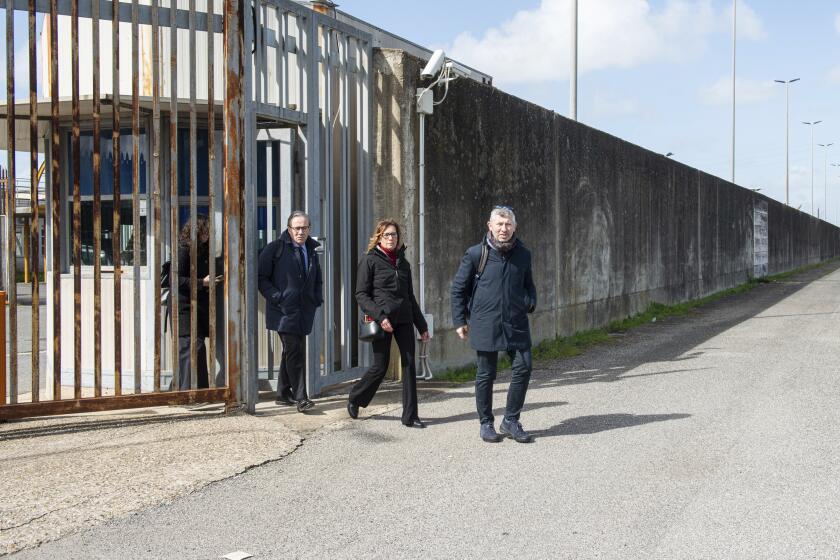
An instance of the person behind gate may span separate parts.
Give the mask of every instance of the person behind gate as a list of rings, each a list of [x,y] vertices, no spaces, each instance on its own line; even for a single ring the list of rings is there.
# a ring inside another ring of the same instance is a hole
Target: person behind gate
[[[258,272],[258,288],[266,300],[266,328],[278,332],[282,342],[282,355],[275,403],[280,405],[295,406],[300,413],[312,408],[314,404],[308,397],[306,383],[304,337],[311,333],[316,309],[323,304],[323,279],[316,249],[320,244],[309,236],[310,220],[307,214],[301,211],[293,211],[287,221],[287,230],[277,239],[266,245],[259,255]]]
[[[530,441],[530,435],[521,427],[520,414],[523,407],[532,369],[531,340],[527,314],[534,311],[536,304],[536,290],[532,279],[531,253],[516,236],[516,218],[511,207],[497,206],[491,211],[487,233],[482,242],[467,249],[452,284],[451,301],[453,322],[460,339],[469,338],[472,347],[477,353],[477,367],[475,389],[477,409],[480,423],[480,437],[486,442],[497,442],[502,439],[495,429],[492,402],[493,383],[497,372],[498,351],[506,351],[512,359],[512,379],[509,387],[504,418],[500,425],[500,433],[522,443]]]
[[[196,297],[196,313],[197,317],[196,332],[197,336],[195,341],[197,356],[197,364],[191,364],[191,272],[191,228],[189,220],[182,227],[179,234],[177,254],[179,274],[178,281],[178,296],[177,300],[178,310],[179,390],[186,391],[191,389],[191,375],[195,372],[197,389],[209,388],[207,356],[205,339],[209,336],[209,286],[211,280],[209,276],[209,228],[207,215],[196,215],[197,264],[195,275],[199,280]],[[217,276],[215,282],[221,282],[221,276]],[[217,384],[222,376],[217,376]]]
[[[402,243],[399,225],[393,219],[386,219],[379,222],[369,243],[367,252],[360,261],[357,276],[355,297],[363,313],[369,316],[381,326],[384,336],[372,342],[373,363],[360,380],[355,383],[350,392],[347,406],[348,414],[354,419],[358,417],[359,407],[368,407],[387,372],[392,338],[396,340],[400,353],[402,368],[402,399],[403,403],[402,422],[406,427],[425,428],[418,415],[415,361],[415,326],[424,342],[429,340],[428,327],[413,292],[411,269],[405,257],[405,247]]]

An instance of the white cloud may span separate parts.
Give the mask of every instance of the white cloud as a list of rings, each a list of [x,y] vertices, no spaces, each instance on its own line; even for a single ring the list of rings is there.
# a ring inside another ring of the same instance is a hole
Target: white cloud
[[[726,34],[731,27],[731,9],[715,10],[712,0],[668,0],[662,9],[654,9],[649,0],[588,0],[579,3],[579,72],[610,68],[630,68],[653,62],[666,61],[678,62],[694,58],[705,49],[713,34]],[[531,83],[568,78],[570,65],[570,0],[543,0],[536,9],[519,11],[509,20],[487,31],[479,38],[467,32],[457,36],[447,50],[452,57],[488,73],[503,83]],[[753,40],[764,37],[763,25],[754,12],[741,1],[738,14],[740,37]]]
[[[835,25],[835,29],[838,34],[840,34],[840,13],[838,13],[835,18],[834,25]]]
[[[751,103],[765,100],[774,97],[777,91],[772,80],[759,81],[739,78],[736,82],[736,100],[738,104]],[[732,95],[732,84],[731,77],[724,77],[700,91],[700,98],[702,102],[712,105],[731,103]]]
[[[599,91],[594,94],[592,101],[593,105],[593,112],[596,117],[608,118],[632,115],[636,115],[640,113],[641,109],[637,100],[628,98],[625,98]]]

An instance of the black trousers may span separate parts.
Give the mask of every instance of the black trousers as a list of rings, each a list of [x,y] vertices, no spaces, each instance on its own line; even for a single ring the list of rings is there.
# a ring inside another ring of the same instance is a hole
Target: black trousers
[[[305,356],[304,337],[299,335],[284,333],[278,333],[281,339],[283,347],[281,357],[277,393],[278,397],[286,396],[300,401],[308,399],[307,393],[305,371]]]
[[[191,376],[194,370],[191,366],[190,343],[190,336],[179,337],[179,390],[184,391],[191,389]],[[195,372],[197,375],[197,388],[202,389],[209,387],[207,357],[205,342],[205,338],[199,337],[195,339],[197,354],[197,361]]]
[[[410,323],[394,325],[394,333],[386,333],[383,339],[372,342],[373,356],[373,363],[363,376],[352,387],[349,397],[350,402],[360,407],[367,407],[373,398],[387,372],[388,363],[390,358],[391,340],[395,338],[399,349],[403,371],[402,386],[402,400],[403,404],[402,423],[407,424],[418,417],[417,395],[416,390],[415,345],[414,325]]]

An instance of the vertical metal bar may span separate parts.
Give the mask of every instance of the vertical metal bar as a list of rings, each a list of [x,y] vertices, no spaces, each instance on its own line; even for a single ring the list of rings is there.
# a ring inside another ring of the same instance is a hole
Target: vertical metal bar
[[[7,201],[8,217],[7,221],[8,249],[7,253],[9,276],[8,294],[9,298],[9,376],[10,404],[16,404],[18,391],[18,373],[17,314],[17,272],[16,259],[17,247],[16,238],[17,234],[16,223],[16,150],[15,142],[16,130],[15,105],[15,81],[14,76],[15,58],[14,47],[15,43],[14,34],[14,0],[6,0],[7,68],[7,151],[8,156]]]
[[[273,161],[274,157],[273,140],[269,134],[268,142],[264,142],[266,147],[265,166],[263,172],[266,178],[266,243],[268,244],[274,240],[273,229],[274,227],[272,214],[274,209],[274,180]],[[267,330],[267,366],[267,370],[269,379],[273,378],[274,374],[273,364],[274,358],[274,353],[273,349],[274,343],[273,331]]]
[[[318,37],[319,25],[314,14],[305,19],[304,23],[306,40],[299,47],[299,57],[304,44],[306,49],[303,67],[305,89],[301,103],[305,102],[307,119],[306,134],[306,182],[305,191],[306,209],[312,220],[313,231],[321,231],[320,187],[321,183],[320,147],[321,141],[321,117],[319,107],[320,90],[319,86],[320,78],[319,66],[321,57]],[[323,328],[325,311],[321,310],[316,316],[312,331],[315,336],[307,337],[307,377],[311,394],[319,387],[321,368],[320,360],[321,346],[324,342]],[[324,270],[326,276],[326,266]]]
[[[15,41],[15,15],[14,0],[6,0],[6,130],[8,134],[6,151],[10,173],[6,181],[6,207],[8,211],[8,219],[7,223],[9,247],[6,256],[9,260],[9,403],[13,404],[17,403],[18,384],[17,351],[17,225],[15,215],[17,200],[17,189],[15,157]]]
[[[6,293],[0,290],[0,408],[6,404],[6,355],[6,342],[7,338],[6,327]]]
[[[341,354],[342,370],[351,367],[353,342],[352,335],[352,313],[353,305],[352,301],[351,254],[352,231],[351,216],[351,186],[349,174],[350,168],[349,128],[350,62],[349,52],[350,46],[350,41],[347,35],[342,34],[342,53],[340,71],[340,84],[341,98],[340,117],[341,147],[341,255],[340,259],[341,267],[341,290],[342,298],[341,309],[342,327]]]
[[[142,340],[141,319],[142,313],[140,291],[141,284],[140,280],[141,239],[145,234],[141,227],[139,194],[140,190],[140,129],[139,124],[140,118],[139,95],[139,29],[138,18],[139,4],[138,0],[132,0],[131,24],[132,42],[132,152],[132,204],[133,216],[132,220],[133,258],[133,307],[132,311],[133,319],[133,353],[134,393],[141,394],[141,347]]]
[[[324,254],[324,292],[333,295],[324,307],[324,324],[323,353],[325,362],[323,376],[332,373],[334,365],[334,330],[335,316],[334,312],[335,282],[335,254],[340,245],[336,241],[333,213],[334,205],[334,164],[333,154],[334,150],[333,117],[333,43],[335,31],[326,26],[322,26],[323,36],[323,65],[324,95],[322,121],[321,125],[324,131],[324,166],[323,170],[324,180],[322,185],[323,207],[319,230],[327,239]]]
[[[250,100],[254,99],[252,73],[261,71],[252,64],[248,54],[242,53],[248,63],[243,65],[242,82],[244,122],[241,144],[243,167],[241,171],[243,179],[240,191],[240,298],[244,307],[241,317],[241,359],[240,363],[241,399],[244,403],[246,412],[254,413],[258,397],[257,386],[258,369],[256,363],[257,332],[256,327],[256,300],[257,296],[256,279],[256,209],[257,205],[255,184],[256,168],[256,116],[258,105]],[[253,18],[246,18],[243,31],[244,43],[250,45],[255,39],[261,26],[253,26]],[[260,40],[260,50],[265,47]]]
[[[74,294],[74,398],[81,399],[81,238],[80,161],[80,118],[79,95],[79,29],[78,0],[73,0],[71,22],[72,48],[72,142],[72,173],[73,195],[73,235],[72,242],[73,246]]]
[[[40,398],[40,278],[39,270],[40,228],[38,186],[39,182],[38,163],[38,139],[37,72],[36,31],[36,17],[35,0],[29,0],[28,10],[29,44],[29,79],[30,123],[30,189],[31,217],[29,222],[30,228],[30,260],[32,264],[31,303],[31,366],[32,402],[38,402]]]
[[[170,201],[170,257],[171,261],[170,276],[170,297],[172,345],[172,390],[179,390],[179,312],[178,307],[179,289],[178,244],[179,232],[178,163],[178,116],[177,93],[177,27],[175,19],[176,7],[176,0],[169,0],[170,48]]]
[[[226,250],[225,255],[225,297],[227,308],[227,363],[228,387],[227,398],[228,408],[233,407],[238,399],[237,392],[241,361],[242,287],[238,267],[241,252],[240,233],[241,214],[240,197],[244,185],[243,128],[244,21],[245,8],[238,0],[224,0],[224,22],[225,94],[224,102],[225,156],[224,191],[225,195],[225,218],[224,237]]]
[[[161,285],[159,280],[161,267],[161,245],[163,240],[161,233],[161,206],[160,129],[161,122],[160,107],[160,57],[159,0],[152,0],[152,46],[152,97],[153,107],[152,130],[152,154],[153,230],[153,256],[154,268],[148,263],[149,270],[154,270],[155,274],[151,274],[154,293],[154,337],[153,388],[154,392],[159,392],[161,388],[161,341],[163,334],[161,316]]]
[[[208,38],[208,148],[209,155],[208,162],[208,184],[209,274],[211,281],[209,287],[209,354],[208,373],[210,388],[216,388],[216,322],[217,318],[216,297],[216,284],[215,279],[217,275],[215,256],[216,252],[215,227],[215,154],[216,150],[215,129],[215,83],[215,32],[213,26],[208,24],[207,34]],[[215,0],[207,0],[208,22],[212,22],[214,18]]]
[[[113,169],[112,246],[112,256],[114,272],[114,373],[115,395],[120,396],[122,392],[122,332],[121,309],[121,286],[122,274],[121,251],[121,207],[121,149],[120,144],[121,136],[120,107],[121,103],[119,58],[120,54],[119,19],[119,0],[112,0],[112,93],[113,97],[112,134]]]
[[[268,100],[262,96],[263,89],[262,85],[264,80],[263,75],[263,68],[265,56],[263,49],[262,35],[259,31],[262,26],[262,2],[259,0],[251,0],[242,6],[249,6],[253,11],[253,22],[254,26],[252,39],[253,39],[254,61],[253,65],[254,71],[254,101],[257,107]],[[251,6],[251,1],[255,4]]]
[[[60,221],[62,200],[61,193],[60,155],[59,104],[58,63],[58,0],[51,0],[50,13],[50,80],[51,102],[51,137],[52,227],[52,266],[53,322],[53,400],[61,400],[61,261],[61,226]]]
[[[197,251],[198,236],[197,231],[197,195],[196,191],[197,157],[196,88],[196,75],[195,68],[196,62],[195,45],[196,31],[196,20],[195,0],[189,0],[189,43],[194,47],[190,49],[189,56],[189,149],[190,160],[189,167],[190,228],[190,366],[191,389],[197,389],[198,364],[197,357],[198,317],[197,310],[198,306]]]
[[[94,397],[100,397],[102,393],[101,338],[102,333],[101,322],[101,158],[100,147],[101,125],[100,102],[100,81],[99,72],[93,70],[93,198],[94,292]],[[99,1],[95,0],[92,3],[92,68],[99,69],[100,54],[99,31],[100,5]]]

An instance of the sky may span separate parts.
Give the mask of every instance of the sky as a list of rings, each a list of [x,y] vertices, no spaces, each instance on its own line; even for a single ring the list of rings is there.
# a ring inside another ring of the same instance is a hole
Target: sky
[[[733,0],[579,0],[578,121],[659,153],[673,152],[673,159],[728,180],[731,176]],[[801,78],[790,86],[790,205],[811,213],[811,128],[801,122],[823,121],[813,128],[814,213],[840,224],[840,166],[825,166],[840,160],[840,0],[736,0],[736,68],[735,183],[785,202],[785,85],[773,81]],[[567,116],[569,112],[571,0],[481,0],[401,2],[390,0],[339,0],[339,9],[423,46],[444,49],[449,57],[492,75],[497,88]],[[817,145],[835,143],[827,150]]]
[[[731,176],[731,148],[732,0],[579,0],[578,121],[661,154],[673,152],[673,159],[728,180]],[[840,152],[840,0],[737,0],[735,183],[785,202],[785,86],[773,80],[801,78],[790,86],[790,205],[811,213],[812,129],[814,202],[813,213],[840,225],[840,164]],[[444,49],[448,56],[493,76],[496,88],[568,116],[569,108],[571,0],[430,0],[403,2],[388,0],[339,0],[339,9],[423,46]],[[26,15],[21,13],[16,16],[16,66],[26,68]],[[26,79],[16,79],[19,100],[25,99]],[[18,154],[18,168],[25,174],[29,155]],[[5,72],[0,70],[0,97],[5,98]],[[0,61],[5,69],[5,45],[0,44]],[[5,29],[5,14],[0,12],[0,28]],[[823,121],[813,128],[801,122]],[[818,144],[836,144],[826,150]]]

